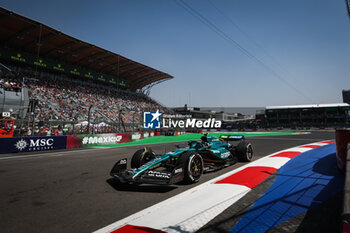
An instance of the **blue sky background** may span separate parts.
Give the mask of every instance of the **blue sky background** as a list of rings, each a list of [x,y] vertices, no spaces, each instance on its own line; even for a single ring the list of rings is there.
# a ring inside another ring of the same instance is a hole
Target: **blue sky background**
[[[42,1],[10,0],[0,2],[0,6],[38,21],[79,39],[96,45],[172,75],[174,79],[155,86],[151,92],[151,96],[167,106],[182,106],[186,103],[193,106],[240,107],[326,103],[342,103],[341,89],[350,89],[350,23],[344,0],[249,0],[198,0],[184,1],[260,61],[263,65],[249,58],[234,44],[225,40],[180,6],[180,0],[71,1]]]

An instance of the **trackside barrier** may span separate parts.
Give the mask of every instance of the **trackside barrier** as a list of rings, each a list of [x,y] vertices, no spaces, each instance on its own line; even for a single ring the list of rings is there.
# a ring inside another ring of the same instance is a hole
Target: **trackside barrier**
[[[342,222],[343,233],[350,233],[350,143],[348,144],[347,145],[347,149],[346,166],[346,170],[345,185],[344,189],[343,208],[343,224]]]
[[[343,233],[350,233],[350,129],[336,129],[336,153],[338,170],[343,173],[345,173],[345,181],[343,201],[343,224],[342,222]]]
[[[124,133],[102,134],[82,135],[46,136],[30,137],[32,136],[24,137],[20,137],[0,138],[0,154],[14,153],[23,152],[31,152],[49,150],[68,149],[93,146],[100,145],[110,145],[112,144],[129,142],[133,140],[139,140],[145,137],[159,136],[161,134],[157,131],[155,132],[146,132]],[[178,135],[184,134],[185,132],[179,130]]]
[[[18,137],[4,138],[0,138],[0,154],[14,153],[21,152],[31,152],[49,150],[66,149],[67,141],[67,136],[39,136],[37,137],[34,136],[30,137]]]
[[[336,151],[337,165],[340,172],[345,173],[345,166],[347,158],[347,146],[349,142],[350,144],[350,129],[336,129]]]

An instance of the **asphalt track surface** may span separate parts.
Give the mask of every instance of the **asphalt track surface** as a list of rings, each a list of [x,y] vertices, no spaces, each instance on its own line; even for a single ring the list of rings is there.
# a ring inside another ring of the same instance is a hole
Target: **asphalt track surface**
[[[191,185],[180,184],[171,186],[136,185],[117,185],[109,176],[109,171],[117,160],[126,157],[130,159],[133,153],[142,146],[134,146],[100,149],[75,150],[36,154],[9,154],[0,156],[0,182],[1,186],[0,199],[0,232],[91,232],[146,208],[220,175],[243,165],[245,163],[238,163],[230,167],[216,172],[204,174],[199,183]],[[335,136],[334,132],[312,132],[312,134],[273,136],[263,136],[249,137],[248,140],[252,143],[254,150],[254,160],[284,149],[304,144],[326,140],[334,140]],[[184,143],[152,144],[152,148],[157,154],[174,149],[174,144],[186,145]]]

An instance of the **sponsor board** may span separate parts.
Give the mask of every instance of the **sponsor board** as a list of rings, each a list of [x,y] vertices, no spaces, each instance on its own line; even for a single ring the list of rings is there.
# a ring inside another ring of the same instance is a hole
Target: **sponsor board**
[[[102,145],[116,144],[117,143],[130,142],[131,140],[131,135],[127,133],[119,133],[117,134],[104,134],[84,135],[80,135],[82,142],[82,146]]]
[[[4,138],[0,138],[0,143],[1,145],[0,154],[9,153],[24,152],[41,151],[45,150],[64,149],[66,148],[66,136],[43,136],[41,137],[22,137]]]
[[[131,135],[131,139],[134,140],[139,140],[143,138],[142,135],[143,137],[142,133],[136,132],[138,133],[134,133]]]
[[[82,141],[80,137],[76,135],[68,135],[67,138],[66,147],[67,149],[78,148],[82,146]]]

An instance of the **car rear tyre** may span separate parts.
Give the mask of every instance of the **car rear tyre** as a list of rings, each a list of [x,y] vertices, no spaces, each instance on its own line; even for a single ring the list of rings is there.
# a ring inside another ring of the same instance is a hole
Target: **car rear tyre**
[[[241,141],[237,146],[237,152],[239,160],[243,162],[250,162],[252,160],[253,156],[253,150],[251,144],[244,141]]]
[[[146,147],[143,149],[137,150],[134,154],[131,160],[131,168],[138,168],[142,166],[144,164],[155,158],[155,154],[150,148]]]

